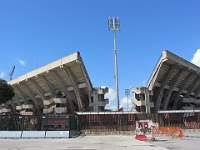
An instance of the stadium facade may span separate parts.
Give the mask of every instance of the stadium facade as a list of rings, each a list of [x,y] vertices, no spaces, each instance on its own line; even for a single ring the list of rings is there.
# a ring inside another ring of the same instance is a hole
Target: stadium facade
[[[57,114],[71,114],[77,112],[105,112],[105,107],[109,102],[109,100],[104,98],[109,89],[107,87],[101,88],[103,87],[95,88],[93,87],[84,64],[79,52],[76,52],[32,71],[8,82],[14,88],[15,96],[5,104],[0,105],[0,114],[7,114],[30,115]],[[199,67],[168,51],[164,50],[150,77],[146,87],[131,87],[131,92],[135,94],[132,100],[136,107],[132,109],[133,112],[150,113],[156,113],[160,111],[177,110],[198,110],[200,107],[200,69]]]
[[[107,87],[103,88],[94,88],[91,83],[90,79],[79,52],[75,52],[67,56],[48,64],[23,75],[8,82],[14,89],[15,95],[12,100],[10,100],[6,103],[1,105],[0,109],[1,114],[7,114],[30,115],[55,114],[70,114],[74,113],[78,111],[93,111],[97,112],[100,111],[104,111],[106,104],[108,104],[109,100],[104,98],[104,95],[109,92]]]
[[[168,51],[164,50],[155,68],[152,73],[146,87],[141,87],[137,88],[132,86],[131,91],[136,94],[132,100],[136,106],[133,111],[141,112],[150,113],[167,110],[196,110],[200,108],[200,69],[199,67]]]

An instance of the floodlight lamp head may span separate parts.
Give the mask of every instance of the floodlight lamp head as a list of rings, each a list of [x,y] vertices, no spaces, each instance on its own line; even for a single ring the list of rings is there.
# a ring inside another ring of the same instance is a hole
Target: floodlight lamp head
[[[113,18],[115,17],[111,18],[109,16],[108,21],[108,29],[114,31],[120,30],[120,22],[119,18]]]

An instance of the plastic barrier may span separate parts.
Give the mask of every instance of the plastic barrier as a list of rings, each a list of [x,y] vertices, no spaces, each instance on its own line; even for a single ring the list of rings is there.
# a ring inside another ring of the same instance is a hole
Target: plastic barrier
[[[181,138],[183,137],[183,131],[178,127],[153,127],[152,130],[152,139],[155,139],[156,136],[160,134],[163,134],[169,136]]]
[[[135,138],[136,139],[142,141],[148,140],[147,139],[146,135],[142,134],[138,134],[140,135],[136,135]]]

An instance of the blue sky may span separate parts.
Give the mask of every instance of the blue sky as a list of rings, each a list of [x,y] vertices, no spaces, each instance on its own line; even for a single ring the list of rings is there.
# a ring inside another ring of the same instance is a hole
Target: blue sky
[[[0,0],[0,77],[9,81],[8,75],[14,64],[16,67],[13,77],[18,77],[30,71],[79,50],[94,87],[108,86],[111,92],[107,95],[110,99],[110,103],[107,108],[115,108],[115,81],[114,77],[113,42],[113,33],[108,30],[108,17],[119,17],[121,24],[121,30],[117,32],[117,51],[118,55],[120,103],[122,106],[126,107],[125,89],[129,89],[132,86],[138,87],[145,86],[163,50],[167,49],[172,52],[189,61],[193,59],[193,63],[199,64],[200,52],[200,0],[103,0],[5,0]]]

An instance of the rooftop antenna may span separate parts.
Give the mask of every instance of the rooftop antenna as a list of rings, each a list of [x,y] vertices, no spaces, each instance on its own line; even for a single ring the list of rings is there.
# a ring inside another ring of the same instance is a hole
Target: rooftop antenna
[[[114,32],[114,58],[115,74],[114,76],[116,80],[116,96],[117,110],[119,110],[119,92],[118,77],[118,65],[117,56],[116,41],[116,31],[120,30],[120,20],[117,18],[113,18],[115,17],[111,18],[109,16],[108,21],[108,29]]]
[[[10,73],[9,72],[10,80],[12,80],[12,78],[15,68],[15,66],[13,66],[13,67]]]

